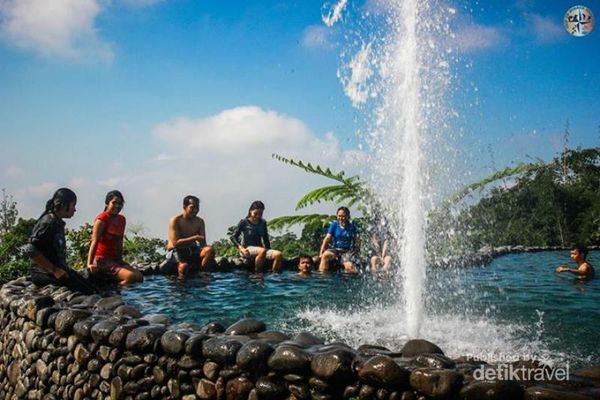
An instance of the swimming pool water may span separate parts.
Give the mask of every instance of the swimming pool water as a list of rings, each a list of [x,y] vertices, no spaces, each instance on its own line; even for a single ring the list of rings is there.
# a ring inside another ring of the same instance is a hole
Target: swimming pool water
[[[546,359],[580,365],[600,363],[599,333],[600,329],[600,277],[588,282],[575,281],[572,274],[554,274],[556,265],[570,263],[568,251],[504,255],[487,266],[453,270],[428,270],[426,312],[420,336],[437,343],[449,356],[497,354],[515,356],[541,355]],[[164,313],[175,322],[194,322],[200,324],[220,320],[225,326],[247,316],[264,320],[269,328],[289,332],[307,330],[331,340],[342,340],[354,346],[364,343],[379,344],[398,349],[407,340],[400,292],[394,284],[395,275],[374,276],[368,273],[356,276],[342,274],[324,275],[316,273],[309,277],[301,277],[290,271],[279,274],[251,274],[239,272],[202,274],[183,282],[163,276],[149,276],[143,284],[122,291],[123,300],[139,306],[144,313]],[[589,258],[593,265],[600,266],[600,252],[592,252]]]

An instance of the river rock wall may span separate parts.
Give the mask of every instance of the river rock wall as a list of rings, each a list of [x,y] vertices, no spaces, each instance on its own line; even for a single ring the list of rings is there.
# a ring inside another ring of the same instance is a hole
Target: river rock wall
[[[268,331],[264,322],[247,318],[227,327],[215,322],[200,326],[189,323],[171,325],[164,315],[144,315],[134,307],[124,304],[120,297],[85,296],[59,287],[36,288],[23,277],[4,285],[0,290],[0,399],[225,399],[229,400],[282,399],[390,399],[600,399],[600,367],[590,367],[568,382],[478,381],[473,372],[483,364],[464,358],[450,360],[436,344],[421,340],[412,340],[396,351],[373,345],[364,345],[354,349],[342,343],[327,343],[310,333],[302,332],[292,337],[282,332]]]

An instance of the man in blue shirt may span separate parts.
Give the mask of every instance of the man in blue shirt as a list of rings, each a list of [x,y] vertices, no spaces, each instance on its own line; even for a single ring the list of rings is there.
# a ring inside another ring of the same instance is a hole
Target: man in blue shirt
[[[319,267],[319,271],[329,271],[334,260],[342,264],[346,272],[354,273],[357,272],[355,265],[358,260],[355,251],[359,246],[358,230],[355,224],[350,221],[350,211],[345,207],[341,207],[337,209],[336,220],[331,222],[326,235],[321,245],[320,254],[321,259]],[[333,242],[333,248],[328,249],[329,242]]]

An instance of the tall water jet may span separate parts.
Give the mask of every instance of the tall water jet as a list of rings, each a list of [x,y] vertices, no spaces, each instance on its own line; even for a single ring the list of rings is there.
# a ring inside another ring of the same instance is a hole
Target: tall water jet
[[[426,238],[427,212],[431,205],[433,191],[429,179],[431,163],[427,164],[424,152],[425,146],[434,146],[446,116],[443,99],[448,79],[448,64],[445,57],[450,53],[440,44],[448,30],[447,18],[449,9],[436,2],[390,0],[377,2],[385,22],[369,40],[361,48],[348,64],[346,77],[341,73],[346,93],[359,108],[365,105],[369,114],[367,141],[373,158],[372,187],[389,228],[396,250],[396,264],[400,265],[398,277],[399,299],[404,310],[405,333],[410,337],[418,337],[424,313],[424,290],[426,275]]]

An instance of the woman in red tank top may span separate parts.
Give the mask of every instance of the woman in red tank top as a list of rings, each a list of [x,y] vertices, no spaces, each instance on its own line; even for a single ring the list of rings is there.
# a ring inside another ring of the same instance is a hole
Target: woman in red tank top
[[[122,259],[123,251],[123,243],[126,221],[124,216],[120,214],[124,204],[124,199],[122,195],[119,191],[115,190],[110,192],[106,195],[105,202],[105,209],[97,216],[93,226],[92,237],[88,257],[88,267],[92,273],[100,272],[111,277],[116,280],[121,284],[125,284],[139,282],[143,281],[143,276],[138,270],[131,266]]]

